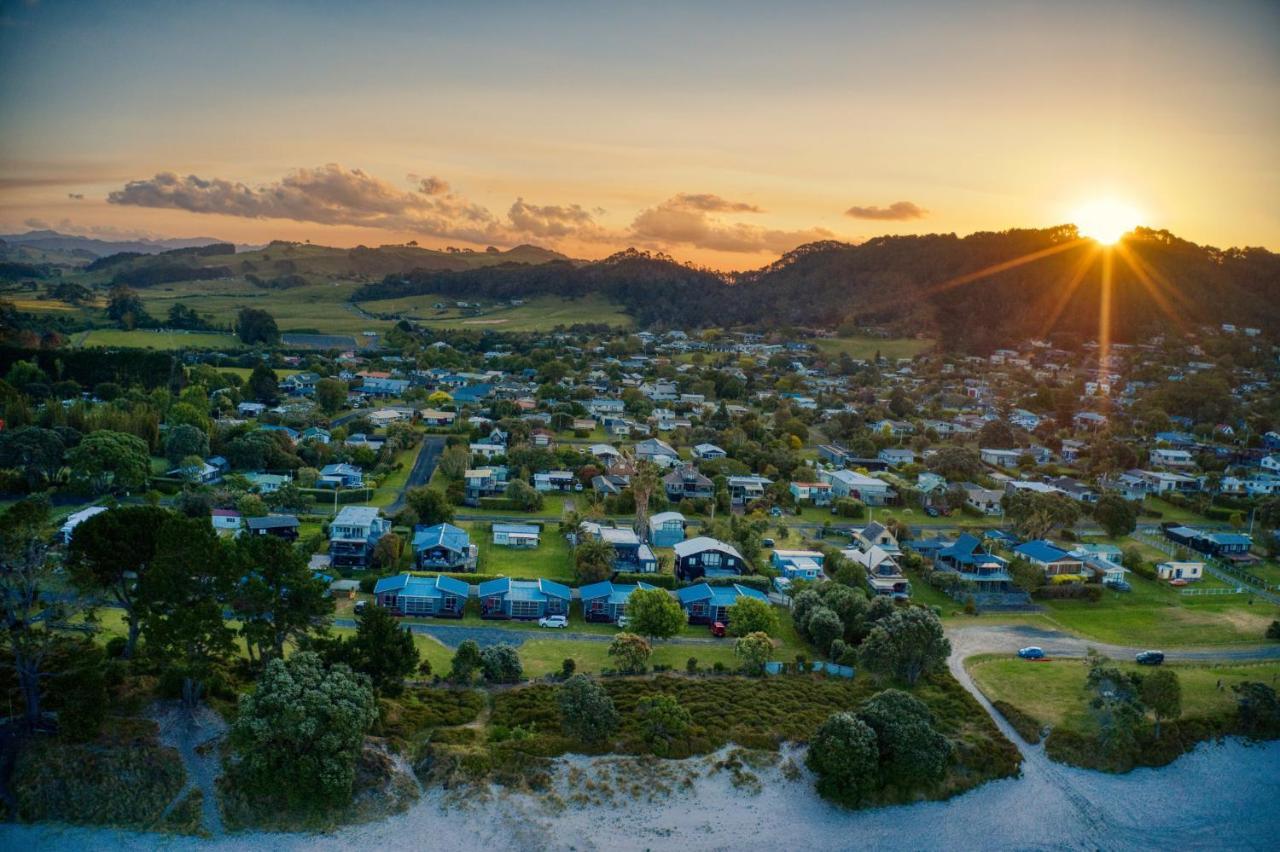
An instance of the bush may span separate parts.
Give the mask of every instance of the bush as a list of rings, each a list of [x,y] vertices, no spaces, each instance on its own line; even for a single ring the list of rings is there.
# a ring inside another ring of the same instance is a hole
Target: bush
[[[516,683],[523,679],[523,669],[518,653],[512,645],[501,644],[484,648],[480,653],[481,668],[485,680],[491,683]]]
[[[1095,584],[1065,583],[1063,584],[1046,586],[1036,590],[1033,596],[1039,599],[1072,600],[1083,600],[1091,602],[1096,602],[1102,599],[1102,588]]]
[[[993,701],[993,707],[1000,713],[1023,740],[1032,745],[1038,744],[1041,739],[1041,732],[1042,726],[1040,722],[1013,705],[1001,700]]]

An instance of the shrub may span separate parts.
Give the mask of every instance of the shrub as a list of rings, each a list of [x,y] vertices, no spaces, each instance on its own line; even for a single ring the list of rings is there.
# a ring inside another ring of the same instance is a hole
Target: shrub
[[[850,806],[859,806],[879,784],[879,748],[875,731],[867,723],[850,713],[835,713],[824,722],[812,739],[806,758],[806,766],[817,775],[816,788],[822,797]]]
[[[484,648],[480,653],[480,662],[484,679],[491,683],[516,683],[523,679],[523,670],[519,655],[513,646],[506,644],[501,644]]]
[[[687,738],[692,722],[691,714],[674,697],[664,694],[658,694],[643,698],[637,705],[637,712],[641,720],[641,731],[644,739],[656,756],[665,756],[671,753],[673,746],[676,742]]]
[[[600,743],[614,734],[619,726],[619,718],[613,700],[599,683],[585,675],[573,675],[561,686],[557,695],[563,729],[566,734],[588,744]]]

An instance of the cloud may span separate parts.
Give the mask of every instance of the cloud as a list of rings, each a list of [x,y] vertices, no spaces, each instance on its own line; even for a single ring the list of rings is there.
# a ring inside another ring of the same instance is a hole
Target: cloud
[[[50,230],[52,226],[46,221],[35,217],[31,217],[24,220],[23,224],[27,227],[36,230]]]
[[[85,196],[83,193],[67,193],[68,199],[75,200],[83,200]]]
[[[727,210],[742,211],[744,207],[713,196],[693,196],[681,194],[640,212],[631,224],[632,237],[643,242],[661,245],[680,244],[717,251],[755,253],[764,252],[785,253],[804,243],[835,238],[830,231],[819,228],[792,231],[766,228],[742,222],[725,222],[708,214],[708,209],[715,211]],[[715,199],[711,207],[688,203],[691,197],[705,205],[708,199]],[[744,205],[753,212],[758,212],[749,205]]]
[[[757,206],[747,203],[729,201],[715,194],[703,193],[692,194],[688,193],[681,193],[669,200],[667,204],[684,208],[712,212],[737,212],[760,213],[764,211]]]
[[[448,182],[435,176],[430,176],[418,179],[420,193],[431,196],[445,194],[449,192],[450,186]]]
[[[845,211],[845,215],[858,219],[875,220],[907,220],[924,218],[929,212],[911,201],[898,201],[886,207],[872,206],[854,206]]]
[[[542,206],[526,203],[523,198],[518,198],[508,211],[508,218],[514,229],[536,237],[553,238],[572,236],[587,238],[598,236],[599,229],[594,220],[592,214],[577,204],[563,206],[557,205]]]

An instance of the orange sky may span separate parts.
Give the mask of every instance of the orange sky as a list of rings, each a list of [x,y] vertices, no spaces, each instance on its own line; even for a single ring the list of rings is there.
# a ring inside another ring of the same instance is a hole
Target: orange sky
[[[0,228],[7,232],[43,226],[102,235],[212,236],[249,244],[279,238],[345,245],[416,241],[427,246],[535,243],[592,258],[632,245],[723,268],[755,267],[813,238],[855,240],[884,233],[955,232],[1059,224],[1094,197],[1116,197],[1139,209],[1144,223],[1215,245],[1280,245],[1280,13],[1272,3],[1235,3],[1203,9],[1191,3],[902,3],[889,9],[853,4],[654,4],[627,10],[568,3],[471,8],[398,4],[225,4],[209,9],[145,3],[44,3],[4,8],[0,33]]]

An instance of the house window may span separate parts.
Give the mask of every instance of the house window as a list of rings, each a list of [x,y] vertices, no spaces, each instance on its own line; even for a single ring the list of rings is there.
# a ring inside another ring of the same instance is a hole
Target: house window
[[[541,602],[537,601],[521,600],[516,600],[511,602],[511,611],[510,613],[513,618],[530,618],[537,617],[541,612]]]
[[[707,551],[702,554],[701,561],[704,566],[711,567],[717,567],[721,564],[722,558],[720,553],[715,551]]]

